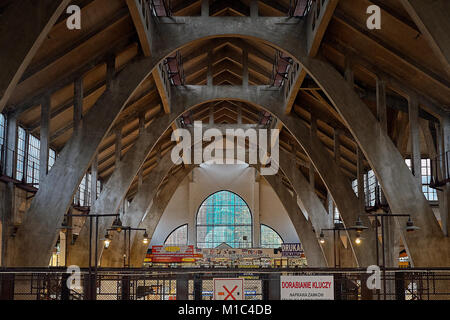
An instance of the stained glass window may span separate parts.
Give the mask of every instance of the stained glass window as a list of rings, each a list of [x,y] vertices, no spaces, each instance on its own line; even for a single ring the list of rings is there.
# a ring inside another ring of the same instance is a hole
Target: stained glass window
[[[164,244],[167,245],[187,245],[188,241],[188,225],[186,224],[177,228],[173,231],[171,233],[167,238]]]
[[[261,248],[280,248],[283,242],[283,240],[279,234],[276,231],[270,227],[266,225],[261,224]]]
[[[231,192],[227,191],[220,191],[210,196],[203,202],[198,211],[197,220],[197,246],[200,248],[213,248],[217,247],[223,243],[225,243],[234,248],[252,248],[252,217],[249,208],[243,199]]]

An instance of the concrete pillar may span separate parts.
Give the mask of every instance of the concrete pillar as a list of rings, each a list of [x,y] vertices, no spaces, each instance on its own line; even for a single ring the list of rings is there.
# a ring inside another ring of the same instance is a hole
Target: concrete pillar
[[[314,166],[312,162],[310,162],[309,165],[309,182],[312,188],[315,188],[315,171]]]
[[[189,275],[187,274],[179,274],[177,275],[176,284],[176,299],[179,300],[188,300],[189,298]]]
[[[259,179],[257,180],[255,179],[253,186],[253,233],[254,237],[253,242],[253,247],[258,248],[261,246],[260,220],[260,188]],[[255,175],[259,174],[255,169]]]
[[[83,80],[80,76],[80,78],[76,79],[74,83],[74,98],[73,119],[73,124],[74,132],[75,132],[79,131],[82,117],[83,107]]]
[[[387,132],[387,115],[386,94],[386,84],[384,80],[379,77],[377,77],[376,82],[376,91],[377,113],[377,117],[381,127],[384,132]]]
[[[17,117],[8,116],[7,119],[6,147],[5,156],[6,154],[5,169],[5,174],[10,177],[14,177],[16,166],[16,156],[17,134]]]
[[[208,62],[207,71],[207,86],[212,86],[213,84],[213,69],[212,71],[213,65],[213,55],[212,50],[209,50],[207,56],[207,64]]]
[[[115,163],[117,169],[118,165],[118,164],[121,160],[122,139],[122,132],[121,128],[119,129],[117,129],[115,133],[116,137],[115,144]]]
[[[357,174],[358,194],[358,200],[361,212],[362,213],[366,212],[365,211],[365,203],[364,176],[364,172],[363,155],[361,150],[358,146],[357,153]]]
[[[340,146],[340,131],[339,129],[335,129],[334,132],[334,151],[335,159],[334,159],[337,165],[340,166],[341,157]]]
[[[249,82],[249,77],[248,58],[248,51],[245,49],[243,49],[242,68],[243,66],[243,76],[242,83],[244,88],[248,88]]]
[[[352,69],[352,64],[351,57],[348,55],[346,55],[345,60],[345,70],[344,77],[346,81],[351,85],[353,89],[354,83],[354,73]]]
[[[40,135],[40,153],[39,182],[41,183],[47,175],[48,171],[49,144],[49,137],[50,115],[50,109],[51,99],[50,95],[46,95],[44,100],[41,105],[41,112]]]
[[[421,151],[420,147],[419,124],[419,106],[418,102],[417,97],[413,96],[408,99],[409,113],[410,133],[411,155],[411,161],[412,171],[416,179],[418,185],[421,189]]]
[[[209,111],[209,125],[214,125],[214,107],[212,106],[210,106]]]
[[[237,111],[238,113],[237,118],[237,122],[238,124],[242,124],[242,108],[240,107],[239,106]]]
[[[142,135],[144,133],[145,129],[145,113],[143,113],[139,115],[139,135]]]
[[[201,3],[201,16],[206,17],[210,16],[209,15],[209,0],[202,0]]]
[[[106,86],[107,90],[110,89],[111,89],[112,83],[113,78],[114,80],[115,72],[115,57],[114,55],[110,55],[107,59],[106,65],[107,63],[106,82]]]
[[[189,213],[188,234],[188,244],[191,245],[195,245],[196,243],[196,212],[195,214],[196,209],[194,204],[193,201],[193,196],[195,193],[195,185],[194,178],[195,170],[194,170],[190,173],[189,178],[188,186],[189,202],[188,207]]]
[[[97,190],[98,170],[98,155],[96,155],[93,160],[92,164],[91,165],[91,172],[90,191],[91,195],[90,199],[90,203],[91,209],[92,210],[97,199]]]
[[[59,265],[60,266],[66,266],[66,258],[67,242],[66,233],[61,231],[59,233],[60,248]]]
[[[447,161],[443,161],[444,167],[444,176],[450,177],[450,120],[450,116],[442,118],[442,149],[443,153],[442,158],[446,157]],[[444,210],[442,210],[442,218],[443,226],[447,226],[445,231],[447,236],[450,235],[450,183],[449,181],[443,189],[444,206]]]
[[[259,11],[258,5],[258,1],[256,0],[251,0],[250,3],[250,17],[254,18],[258,17]]]

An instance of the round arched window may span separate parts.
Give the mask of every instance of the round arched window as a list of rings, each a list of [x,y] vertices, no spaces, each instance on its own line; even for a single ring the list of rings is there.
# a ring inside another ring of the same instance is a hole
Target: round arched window
[[[198,211],[196,224],[197,232],[197,247],[202,248],[214,248],[225,244],[233,248],[252,248],[252,216],[249,208],[243,199],[233,192],[227,191],[220,191],[209,196],[201,205]]]

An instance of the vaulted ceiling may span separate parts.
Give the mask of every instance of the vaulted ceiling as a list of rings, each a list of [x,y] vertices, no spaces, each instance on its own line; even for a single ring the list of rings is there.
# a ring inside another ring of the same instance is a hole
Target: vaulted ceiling
[[[321,41],[317,57],[328,61],[343,74],[351,60],[357,91],[376,115],[375,81],[378,74],[393,80],[388,83],[388,133],[404,156],[408,153],[408,122],[406,92],[414,92],[424,97],[420,112],[421,118],[433,127],[442,112],[450,111],[450,78],[426,40],[398,0],[340,0]],[[74,82],[82,77],[84,94],[83,114],[89,111],[106,88],[107,65],[113,63],[117,72],[123,69],[142,52],[138,36],[125,0],[77,0],[72,2],[82,8],[82,30],[67,30],[65,14],[58,20],[30,64],[8,102],[7,111],[19,115],[19,123],[38,137],[40,129],[40,103],[47,94],[51,93],[50,145],[58,151],[62,149],[73,133],[73,118]],[[207,83],[208,64],[212,65],[213,85],[242,85],[244,50],[248,53],[249,85],[272,85],[277,50],[260,42],[237,38],[219,38],[197,42],[180,50],[186,84],[202,85]],[[298,92],[291,112],[297,115],[299,120],[309,125],[312,111],[318,120],[318,134],[333,158],[335,132],[339,132],[342,171],[352,180],[356,175],[357,145],[346,125],[318,85],[308,75]],[[146,126],[151,126],[154,118],[164,110],[153,76],[149,76],[140,86],[102,143],[98,153],[99,175],[105,182],[115,169],[116,146],[120,146],[122,155],[126,153],[138,137],[140,116],[145,115]],[[258,123],[264,115],[262,111],[247,104],[233,101],[219,101],[202,105],[191,111],[191,119],[208,122],[212,110],[215,123],[237,123],[238,107],[242,110],[242,123]],[[250,0],[218,0],[210,2],[210,16],[250,16]],[[288,16],[290,0],[260,0],[258,4],[260,16]],[[171,0],[170,9],[173,16],[195,16],[201,13],[201,0]],[[366,9],[371,3],[382,7],[383,28],[370,33],[366,27]],[[161,139],[156,149],[167,153],[173,145],[170,128]],[[156,164],[156,151],[152,151],[143,167],[144,179]],[[298,147],[297,156],[299,168],[307,174],[309,158]],[[281,134],[281,147],[290,151],[293,138],[284,129]],[[326,188],[317,176],[316,191],[322,198],[326,198]],[[9,5],[9,1],[1,1],[0,11]],[[130,190],[130,196],[136,191],[137,179]],[[122,137],[120,143],[115,143],[118,136]],[[422,152],[425,156],[428,152],[424,146]]]

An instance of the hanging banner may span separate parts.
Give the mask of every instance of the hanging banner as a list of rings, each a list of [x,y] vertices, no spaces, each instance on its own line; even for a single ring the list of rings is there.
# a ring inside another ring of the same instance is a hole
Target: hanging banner
[[[334,300],[334,281],[333,276],[281,276],[280,283],[281,281],[281,300]]]
[[[299,257],[302,255],[303,251],[302,247],[300,243],[283,243],[281,249],[282,247],[282,256],[285,257]]]

